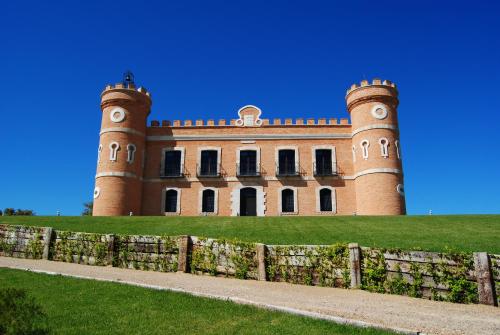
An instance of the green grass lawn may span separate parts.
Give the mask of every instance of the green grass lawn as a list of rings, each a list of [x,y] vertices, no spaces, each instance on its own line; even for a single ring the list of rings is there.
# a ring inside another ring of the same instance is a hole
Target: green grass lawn
[[[355,216],[319,217],[36,217],[0,217],[0,223],[48,226],[63,230],[122,234],[177,235],[181,234],[203,236],[217,238],[235,238],[245,241],[272,244],[332,244],[338,242],[356,242],[363,246],[409,249],[418,248],[430,251],[444,251],[448,248],[459,251],[486,251],[492,253],[500,253],[500,215],[458,215],[454,216],[405,216],[369,217]]]
[[[195,297],[185,294],[154,290],[120,284],[32,273],[19,270],[0,268],[0,282],[3,287],[25,288],[42,307],[54,334],[302,334],[357,334],[374,335],[391,333],[377,330],[357,328],[309,318],[216,300]]]

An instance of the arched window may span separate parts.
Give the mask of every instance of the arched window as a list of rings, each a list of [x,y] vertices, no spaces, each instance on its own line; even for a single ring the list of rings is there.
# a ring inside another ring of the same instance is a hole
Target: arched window
[[[322,188],[319,193],[320,209],[321,212],[330,212],[333,210],[332,201],[332,193],[331,189],[327,188]]]
[[[379,141],[381,151],[381,155],[382,157],[387,158],[389,155],[388,149],[389,141],[386,139],[388,138],[380,138]]]
[[[397,140],[396,139],[395,143],[397,158],[400,159],[401,153],[400,155],[399,141]]]
[[[211,213],[215,212],[215,191],[210,189],[204,189],[202,195],[202,212],[205,213]]]
[[[109,144],[110,152],[110,160],[112,161],[116,161],[117,159],[117,152],[120,148],[119,144],[117,142],[113,142]]]
[[[136,146],[133,144],[128,144],[127,147],[127,162],[131,164],[132,163],[133,163],[135,158]]]
[[[368,154],[369,141],[365,139],[360,144],[362,149],[362,153],[363,159],[367,160],[369,152]]]
[[[165,193],[165,212],[168,213],[174,213],[178,212],[178,191],[173,189],[167,189]]]
[[[102,144],[99,144],[98,151],[98,160],[96,161],[100,162],[101,158],[102,148]]]
[[[281,191],[281,212],[284,213],[290,213],[295,212],[295,206],[294,191],[291,189],[285,189]]]

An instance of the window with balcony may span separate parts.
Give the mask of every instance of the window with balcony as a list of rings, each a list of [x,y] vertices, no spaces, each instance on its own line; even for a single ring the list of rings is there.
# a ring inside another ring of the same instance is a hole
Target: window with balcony
[[[296,163],[296,159],[295,155],[296,151],[293,149],[280,149],[278,155],[278,162],[277,175],[282,176],[292,176],[298,174]]]
[[[333,175],[332,154],[332,150],[330,149],[316,149],[315,152],[315,164],[314,171],[315,175],[320,176],[326,176]]]
[[[180,177],[183,175],[182,166],[182,150],[167,150],[164,154],[164,164],[163,177]]]
[[[201,150],[200,164],[198,168],[198,175],[201,177],[214,177],[219,176],[219,172],[218,165],[219,167],[218,156],[218,150]]]
[[[240,156],[239,159],[239,165],[237,166],[238,176],[259,176],[259,170],[257,164],[257,150],[242,150],[238,152]]]

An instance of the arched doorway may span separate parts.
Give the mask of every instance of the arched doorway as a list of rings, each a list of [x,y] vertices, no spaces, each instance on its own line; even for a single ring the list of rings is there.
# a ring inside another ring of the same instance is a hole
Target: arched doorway
[[[240,190],[240,216],[256,216],[257,214],[256,201],[256,189],[251,187],[245,187]]]

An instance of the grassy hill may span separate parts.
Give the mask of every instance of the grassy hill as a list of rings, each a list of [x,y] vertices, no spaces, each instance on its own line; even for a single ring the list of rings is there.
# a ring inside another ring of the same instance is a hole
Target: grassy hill
[[[349,216],[327,217],[37,217],[0,217],[0,223],[42,226],[50,226],[56,229],[103,233],[162,235],[193,235],[217,238],[234,238],[245,241],[273,244],[332,244],[338,242],[356,242],[363,246],[408,249],[419,248],[430,251],[445,251],[449,249],[457,251],[486,251],[492,253],[500,253],[500,215],[454,215],[450,216],[396,216],[378,217]]]

